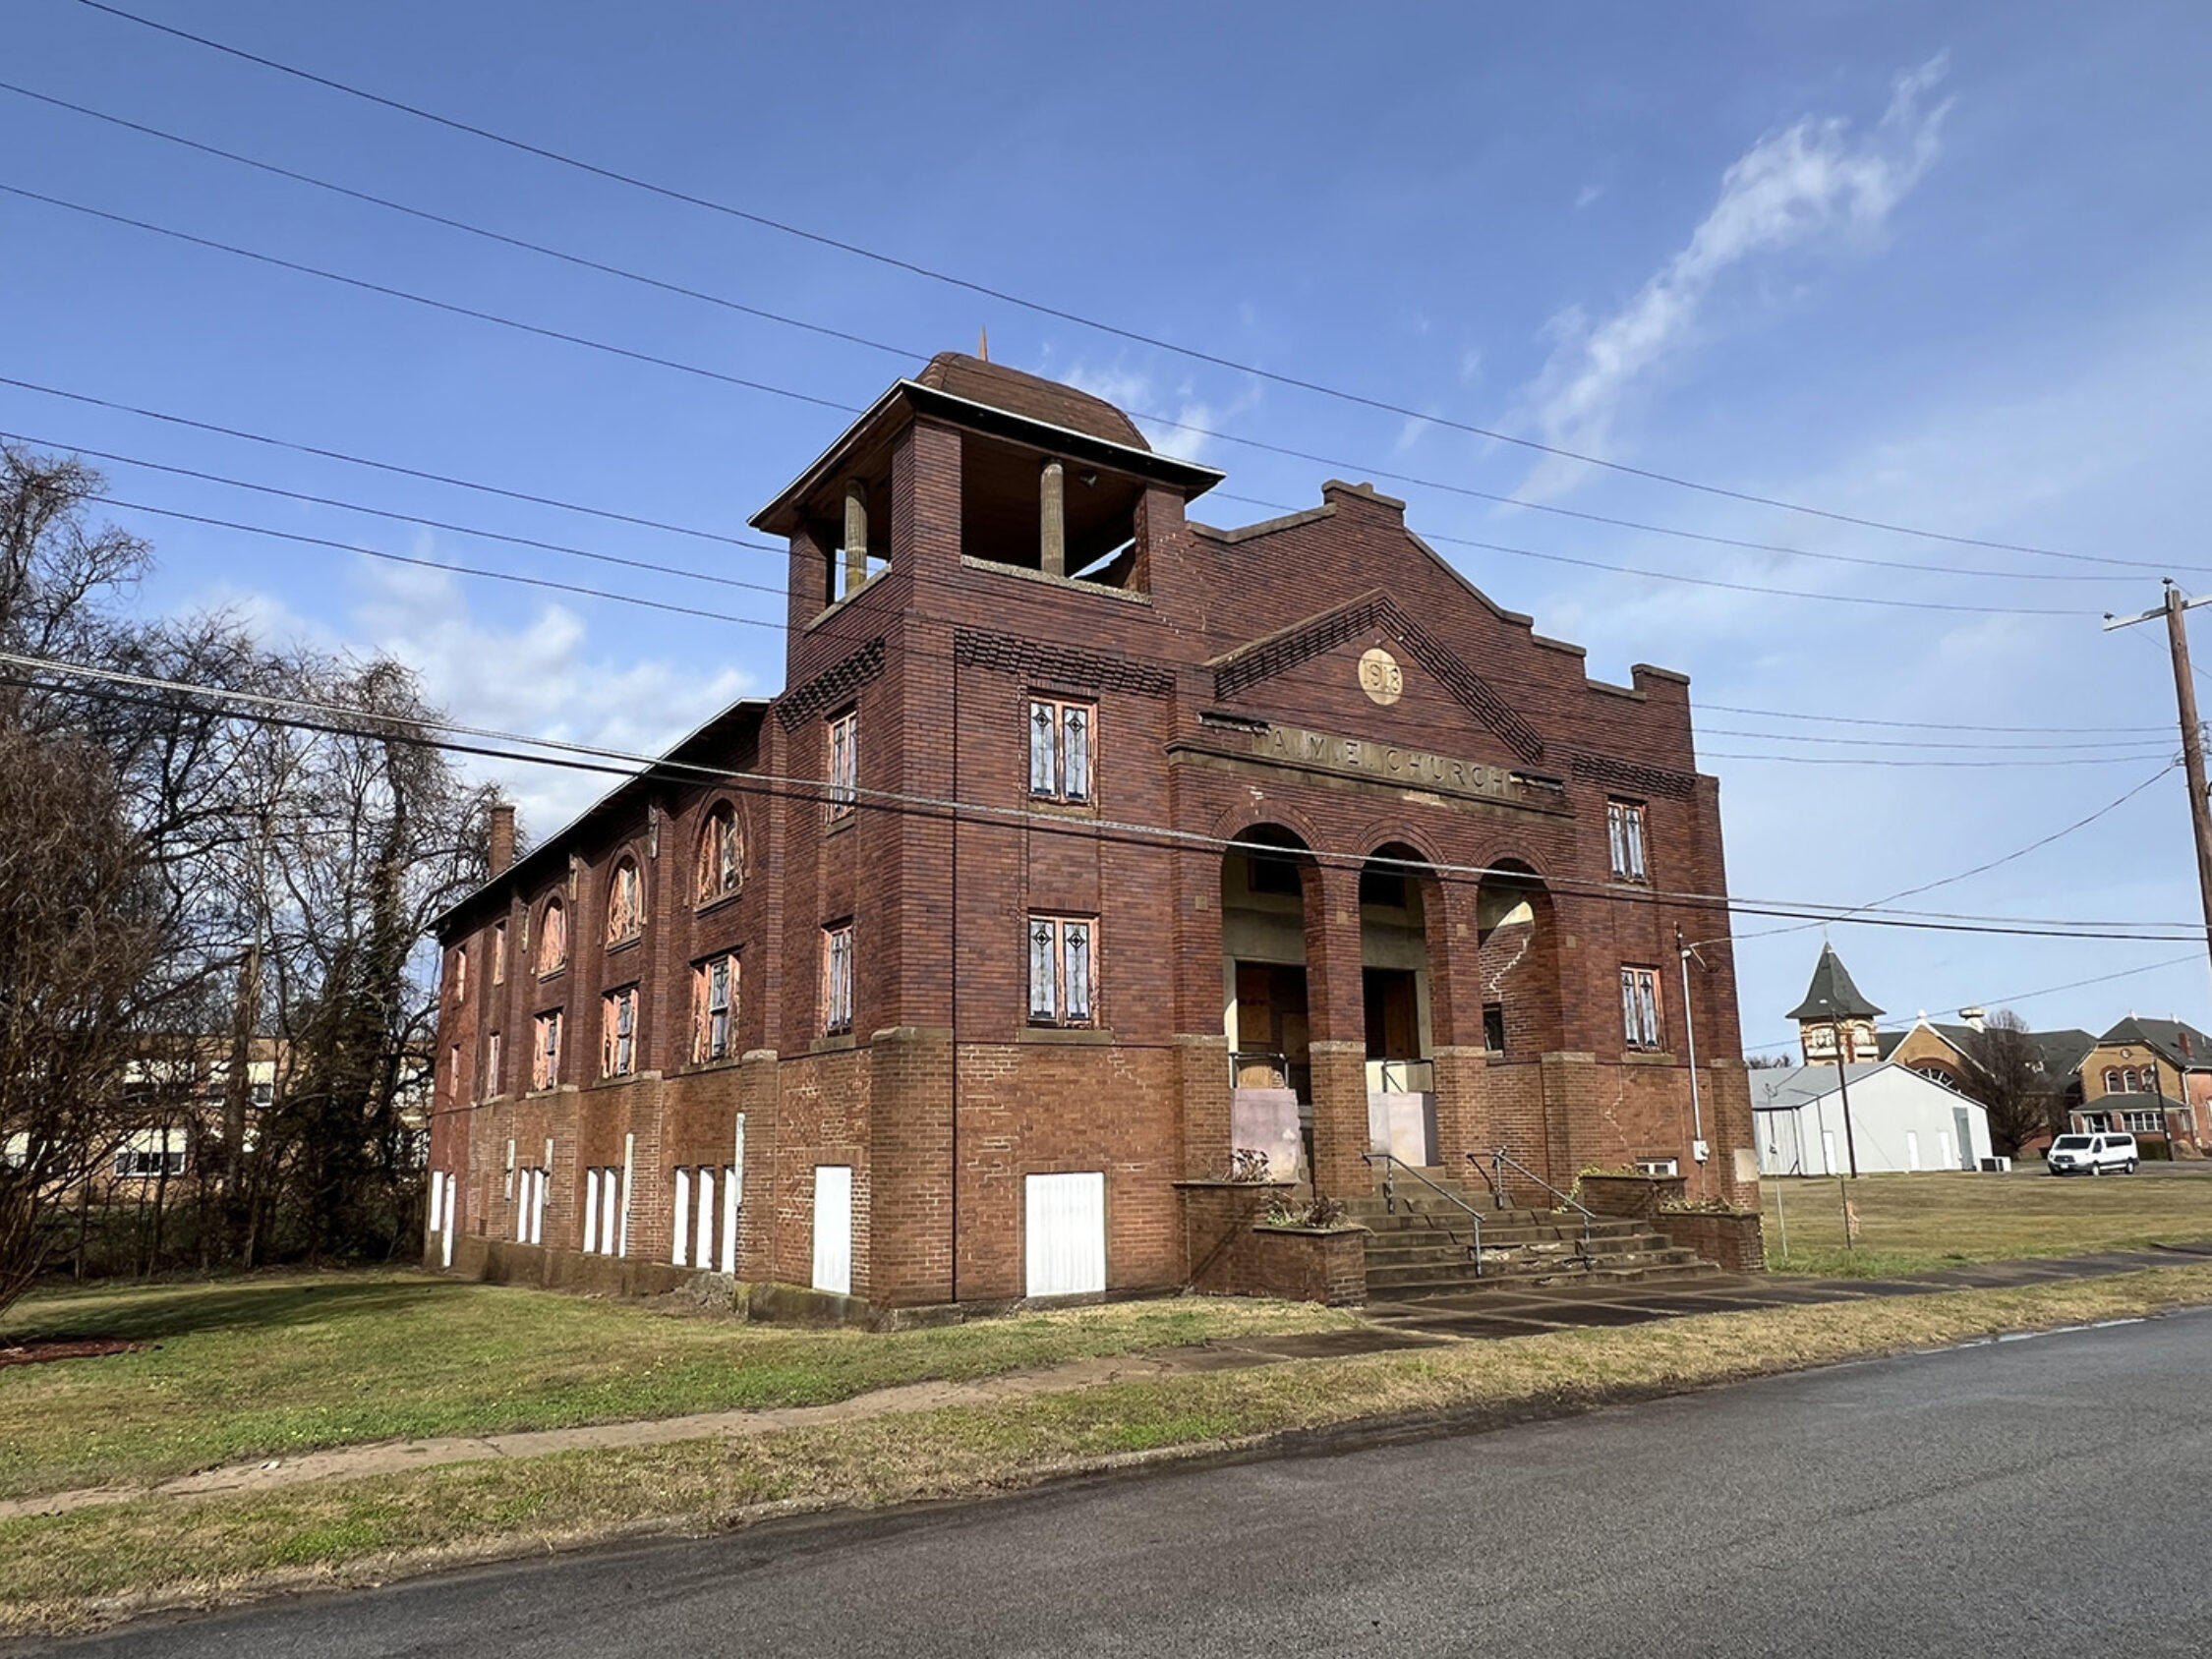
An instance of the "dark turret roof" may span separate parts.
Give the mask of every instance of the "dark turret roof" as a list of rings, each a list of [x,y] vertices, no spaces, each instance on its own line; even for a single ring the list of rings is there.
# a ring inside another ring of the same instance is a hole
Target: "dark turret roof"
[[[1785,1017],[1800,1021],[1820,1021],[1858,1018],[1872,1019],[1885,1011],[1859,992],[1832,946],[1825,944],[1804,1001]]]
[[[960,353],[940,353],[914,377],[919,383],[959,397],[1136,449],[1151,447],[1130,418],[1113,404],[1076,387]]]

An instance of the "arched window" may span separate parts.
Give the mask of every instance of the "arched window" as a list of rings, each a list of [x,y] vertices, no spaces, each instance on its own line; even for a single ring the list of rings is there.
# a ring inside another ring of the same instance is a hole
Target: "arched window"
[[[715,807],[708,815],[699,839],[697,873],[697,899],[702,903],[736,892],[741,886],[743,871],[743,841],[734,808],[726,802]]]
[[[2117,1067],[2107,1067],[2104,1073],[2104,1084],[2106,1093],[2116,1093],[2121,1091],[2121,1073]]]
[[[537,959],[537,970],[542,975],[552,974],[564,967],[568,955],[565,910],[561,900],[556,896],[548,899],[540,921]]]
[[[643,921],[641,877],[635,857],[625,854],[615,863],[610,886],[607,918],[607,942],[611,944],[626,942],[639,934]]]

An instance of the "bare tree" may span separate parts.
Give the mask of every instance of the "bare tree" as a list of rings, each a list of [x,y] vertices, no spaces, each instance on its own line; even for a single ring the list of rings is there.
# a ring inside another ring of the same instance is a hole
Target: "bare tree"
[[[103,753],[86,742],[0,723],[0,1310],[13,1303],[42,1268],[64,1204],[115,1151],[128,1126],[127,1075],[175,982],[165,975],[167,908],[126,815],[126,799]]]
[[[1962,1085],[1964,1092],[1987,1109],[1994,1151],[2004,1155],[2017,1155],[2022,1144],[2041,1134],[2064,1128],[2063,1116],[2056,1116],[2049,1080],[2043,1073],[2041,1053],[2029,1037],[2027,1022],[2011,1010],[2000,1008],[1988,1016],[1984,1028],[1967,1037],[1964,1047],[1970,1064]]]

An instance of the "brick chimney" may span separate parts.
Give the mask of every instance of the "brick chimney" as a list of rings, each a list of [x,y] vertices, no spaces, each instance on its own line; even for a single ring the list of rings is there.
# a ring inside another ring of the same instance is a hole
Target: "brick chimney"
[[[491,814],[489,836],[489,857],[490,875],[495,877],[503,873],[513,862],[516,842],[516,809],[512,803],[502,801],[494,805]]]

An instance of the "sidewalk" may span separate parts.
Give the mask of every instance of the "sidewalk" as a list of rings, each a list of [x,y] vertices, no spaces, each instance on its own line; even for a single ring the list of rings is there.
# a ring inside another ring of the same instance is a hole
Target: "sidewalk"
[[[260,1490],[329,1478],[350,1478],[487,1459],[525,1459],[577,1450],[643,1447],[718,1437],[742,1437],[893,1414],[994,1402],[1116,1382],[1153,1379],[1185,1373],[1247,1369],[1304,1358],[1336,1357],[1440,1344],[1445,1338],[1375,1326],[1337,1331],[1201,1344],[1108,1358],[1091,1359],[964,1382],[925,1382],[879,1389],[825,1405],[731,1410],[495,1435],[429,1438],[344,1447],[202,1470],[152,1485],[87,1488],[0,1502],[0,1520],[56,1515],[138,1499]]]
[[[1297,1359],[1338,1357],[1585,1328],[1624,1326],[1703,1313],[1816,1305],[1976,1288],[2003,1288],[2212,1262],[2212,1244],[1990,1263],[1892,1280],[1846,1280],[1773,1275],[1701,1277],[1694,1280],[1533,1286],[1525,1282],[1427,1299],[1371,1303],[1362,1328],[1194,1344],[1110,1358],[1091,1359],[966,1382],[925,1382],[881,1389],[824,1405],[733,1410],[493,1435],[441,1437],[352,1446],[203,1470],[150,1485],[87,1488],[0,1502],[0,1520],[56,1515],[139,1499],[264,1490],[330,1478],[351,1478],[466,1461],[526,1459],[578,1450],[644,1447],[722,1437],[740,1438],[810,1426],[1021,1399],[1100,1385],[1194,1373],[1252,1369]]]

